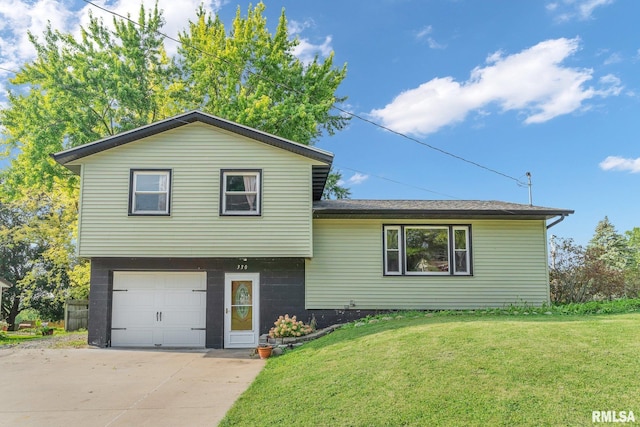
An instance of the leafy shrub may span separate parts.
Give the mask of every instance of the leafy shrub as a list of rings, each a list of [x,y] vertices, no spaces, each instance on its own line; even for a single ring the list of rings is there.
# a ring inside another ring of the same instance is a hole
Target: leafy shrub
[[[565,304],[585,302],[593,300],[611,300],[625,296],[625,276],[623,271],[612,268],[604,260],[601,248],[585,248],[577,244],[571,239],[552,239],[552,248],[550,272],[550,294],[552,303]]]
[[[284,316],[280,316],[274,323],[275,326],[269,331],[269,336],[273,338],[296,337],[304,336],[313,332],[313,328],[309,325],[304,324],[304,322],[297,320],[296,316],[291,317],[287,314]]]

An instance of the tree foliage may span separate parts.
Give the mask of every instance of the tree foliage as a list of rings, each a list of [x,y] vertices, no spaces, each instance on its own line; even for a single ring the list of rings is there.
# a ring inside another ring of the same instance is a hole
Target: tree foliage
[[[265,5],[260,3],[254,7],[249,6],[247,16],[243,18],[239,7],[231,27],[228,31],[219,17],[208,14],[201,8],[197,11],[197,21],[189,23],[188,29],[180,35],[181,44],[178,50],[181,59],[179,65],[185,79],[185,87],[181,97],[185,106],[191,109],[198,109],[304,144],[313,144],[324,131],[331,134],[345,127],[348,119],[340,114],[332,114],[333,105],[346,99],[334,95],[346,74],[346,67],[334,68],[332,54],[321,62],[317,56],[310,64],[305,64],[292,54],[299,43],[297,39],[289,39],[286,16],[283,10],[274,34],[269,33],[264,15]]]
[[[64,187],[58,186],[53,192],[32,194],[31,197],[0,205],[0,265],[2,273],[13,285],[4,296],[1,316],[12,324],[20,311],[26,308],[33,308],[39,311],[44,318],[55,320],[61,318],[64,302],[69,296],[70,275],[77,269],[86,268],[86,262],[79,262],[75,256],[73,244],[76,233],[76,207],[75,194],[70,194],[60,191]],[[87,295],[87,282],[80,285],[84,287],[84,291],[77,290],[78,295]]]
[[[624,271],[629,262],[629,250],[626,240],[623,235],[619,234],[612,223],[609,220],[607,216],[597,224],[594,235],[588,244],[588,248],[597,252],[600,260],[610,268],[619,271]]]
[[[562,303],[581,302],[593,300],[612,299],[623,297],[638,297],[640,293],[640,273],[638,266],[640,243],[640,228],[635,228],[623,235],[618,232],[606,216],[597,225],[592,238],[586,247],[579,246],[571,239],[551,238],[550,292],[552,302]]]
[[[0,173],[0,195],[4,236],[2,246],[2,275],[16,284],[0,315],[13,318],[20,309],[34,307],[54,317],[59,315],[62,300],[67,297],[87,297],[89,266],[75,258],[73,246],[77,216],[77,177],[51,160],[50,154],[166,118],[186,110],[197,109],[304,144],[313,144],[323,133],[332,134],[346,126],[349,118],[333,113],[333,105],[346,99],[335,94],[346,73],[346,66],[334,67],[332,55],[322,60],[316,57],[311,63],[303,63],[293,54],[299,40],[289,38],[284,10],[273,35],[268,30],[262,2],[254,7],[250,6],[245,18],[238,11],[230,29],[225,28],[219,17],[208,14],[201,7],[181,35],[178,60],[167,55],[161,30],[164,20],[157,6],[151,10],[140,7],[137,22],[114,18],[112,30],[103,21],[92,16],[77,38],[48,26],[41,38],[28,34],[36,50],[36,58],[23,66],[12,81],[13,86],[8,95],[8,106],[0,111],[0,123],[3,133],[1,154],[17,153],[9,167]],[[339,175],[331,174],[327,196],[348,197],[348,190],[338,186]]]

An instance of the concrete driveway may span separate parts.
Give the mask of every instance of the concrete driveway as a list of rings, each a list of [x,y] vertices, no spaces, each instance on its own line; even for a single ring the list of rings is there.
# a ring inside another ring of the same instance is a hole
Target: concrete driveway
[[[0,349],[0,426],[215,426],[264,366],[264,360],[249,358],[249,350],[226,350],[192,351],[92,349]]]

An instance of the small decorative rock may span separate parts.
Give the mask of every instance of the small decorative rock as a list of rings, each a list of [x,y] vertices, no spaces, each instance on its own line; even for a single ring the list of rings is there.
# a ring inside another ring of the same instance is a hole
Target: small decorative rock
[[[355,325],[355,327],[360,327],[365,325],[365,323],[363,322],[357,322]]]
[[[383,317],[382,320],[387,321],[392,320],[392,317]]]
[[[272,351],[272,356],[279,356],[283,354],[283,349],[280,347],[275,347]]]
[[[552,312],[548,311],[543,314],[547,315],[552,315]]]
[[[405,317],[401,315],[399,315],[395,317],[397,318],[395,319],[402,319]]]
[[[380,321],[377,319],[370,319],[369,321],[370,325],[372,323],[377,323]]]

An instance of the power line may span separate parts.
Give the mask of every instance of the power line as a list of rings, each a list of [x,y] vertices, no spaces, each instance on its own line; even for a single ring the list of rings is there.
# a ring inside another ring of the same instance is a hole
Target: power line
[[[414,185],[399,181],[389,178],[367,172],[365,172],[351,168],[341,165],[335,165],[337,168],[344,169],[361,174],[374,177],[383,180],[393,183],[416,189],[437,195],[446,197],[457,200],[463,200],[458,197],[428,189],[424,187]]]
[[[445,155],[456,159],[511,180],[520,185],[525,185],[527,184],[512,176],[463,157],[432,145],[403,133],[395,130],[354,113],[341,108],[333,103],[333,108],[356,119],[392,133],[408,140]],[[198,48],[187,43],[185,43],[158,30],[154,30],[155,33],[188,48],[193,49],[202,54],[219,60],[229,65],[233,65],[230,61]],[[296,89],[259,74],[251,70],[247,70],[248,73],[268,82],[287,90],[302,95],[303,93]],[[96,8],[125,20],[139,27],[144,28],[138,23],[129,18],[98,5],[88,0],[82,1]]]
[[[1,70],[9,72],[16,74],[18,74],[18,71],[2,67],[0,67],[0,71]]]

